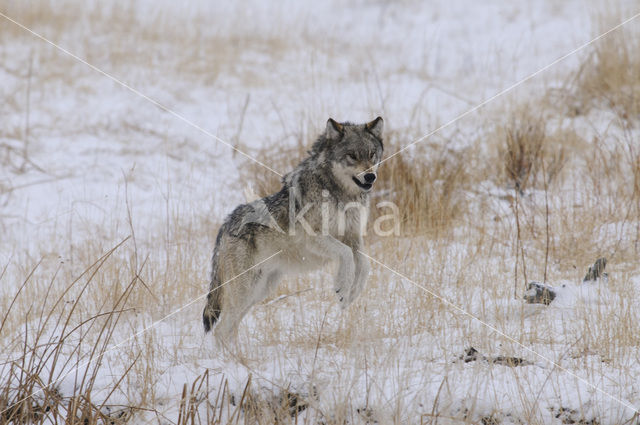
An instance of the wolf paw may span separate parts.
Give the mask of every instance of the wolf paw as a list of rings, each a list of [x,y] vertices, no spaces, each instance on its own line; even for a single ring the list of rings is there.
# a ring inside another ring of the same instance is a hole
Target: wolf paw
[[[348,289],[344,290],[340,289],[342,290],[336,290],[336,294],[338,298],[340,305],[341,309],[345,309],[352,303],[353,299],[352,291]]]
[[[345,291],[341,288],[335,290],[336,296],[337,296],[340,303],[343,303],[345,299],[344,293]]]
[[[364,282],[362,281],[358,281],[351,287],[348,293],[345,297],[347,304],[349,304],[355,301],[360,295],[364,287]]]
[[[334,289],[340,303],[342,304],[343,308],[350,303],[351,295],[354,279],[354,277],[347,274],[349,277],[343,279],[339,273],[335,280]]]

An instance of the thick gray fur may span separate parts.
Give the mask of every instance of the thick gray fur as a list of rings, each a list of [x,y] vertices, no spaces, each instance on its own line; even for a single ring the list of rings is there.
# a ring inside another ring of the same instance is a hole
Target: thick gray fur
[[[369,270],[369,262],[359,251],[363,249],[363,234],[369,210],[369,201],[371,186],[364,178],[374,179],[383,150],[382,136],[383,120],[379,117],[366,124],[339,123],[329,118],[325,130],[313,145],[308,156],[292,171],[283,177],[281,190],[262,199],[238,206],[226,219],[219,231],[213,256],[210,288],[203,314],[204,329],[208,332],[215,326],[215,335],[223,340],[235,336],[238,324],[253,305],[262,301],[275,290],[282,276],[291,272],[303,272],[315,269],[330,261],[335,261],[338,265],[333,287],[343,308],[353,302],[363,289]]]

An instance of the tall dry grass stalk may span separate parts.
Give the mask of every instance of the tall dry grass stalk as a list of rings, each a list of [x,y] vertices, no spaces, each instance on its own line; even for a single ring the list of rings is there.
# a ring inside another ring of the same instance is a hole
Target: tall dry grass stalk
[[[566,133],[550,134],[545,120],[541,117],[533,116],[528,108],[517,108],[511,113],[510,120],[496,129],[497,151],[497,163],[501,164],[501,172],[494,176],[503,185],[513,188],[513,194],[510,198],[515,221],[514,276],[514,298],[518,295],[519,266],[525,287],[528,281],[525,247],[523,240],[523,226],[521,214],[525,213],[522,197],[531,190],[544,190],[544,222],[545,246],[543,281],[547,281],[547,270],[550,247],[550,235],[548,194],[550,185],[558,176],[565,165],[567,148],[564,140],[560,140]]]
[[[567,136],[563,133],[557,134],[549,134],[544,119],[533,115],[523,107],[512,112],[510,120],[497,128],[496,139],[500,141],[498,147],[498,155],[501,161],[504,182],[518,191],[522,194],[531,188],[540,189],[552,183],[561,171],[566,162],[566,151],[567,141],[561,139]]]

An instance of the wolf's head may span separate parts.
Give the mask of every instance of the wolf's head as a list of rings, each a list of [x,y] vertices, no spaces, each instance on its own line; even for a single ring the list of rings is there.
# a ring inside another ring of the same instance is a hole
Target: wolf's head
[[[355,194],[370,191],[377,177],[377,168],[383,152],[382,132],[384,124],[383,118],[379,117],[369,123],[363,124],[340,123],[330,118],[327,122],[326,130],[312,147],[312,155],[318,155],[320,161],[330,164],[331,170],[337,181],[349,192]]]

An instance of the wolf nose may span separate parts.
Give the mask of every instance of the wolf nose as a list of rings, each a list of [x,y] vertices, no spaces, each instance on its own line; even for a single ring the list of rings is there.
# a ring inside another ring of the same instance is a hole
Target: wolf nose
[[[373,183],[376,179],[376,175],[373,173],[367,173],[364,175],[364,179],[366,183]]]

